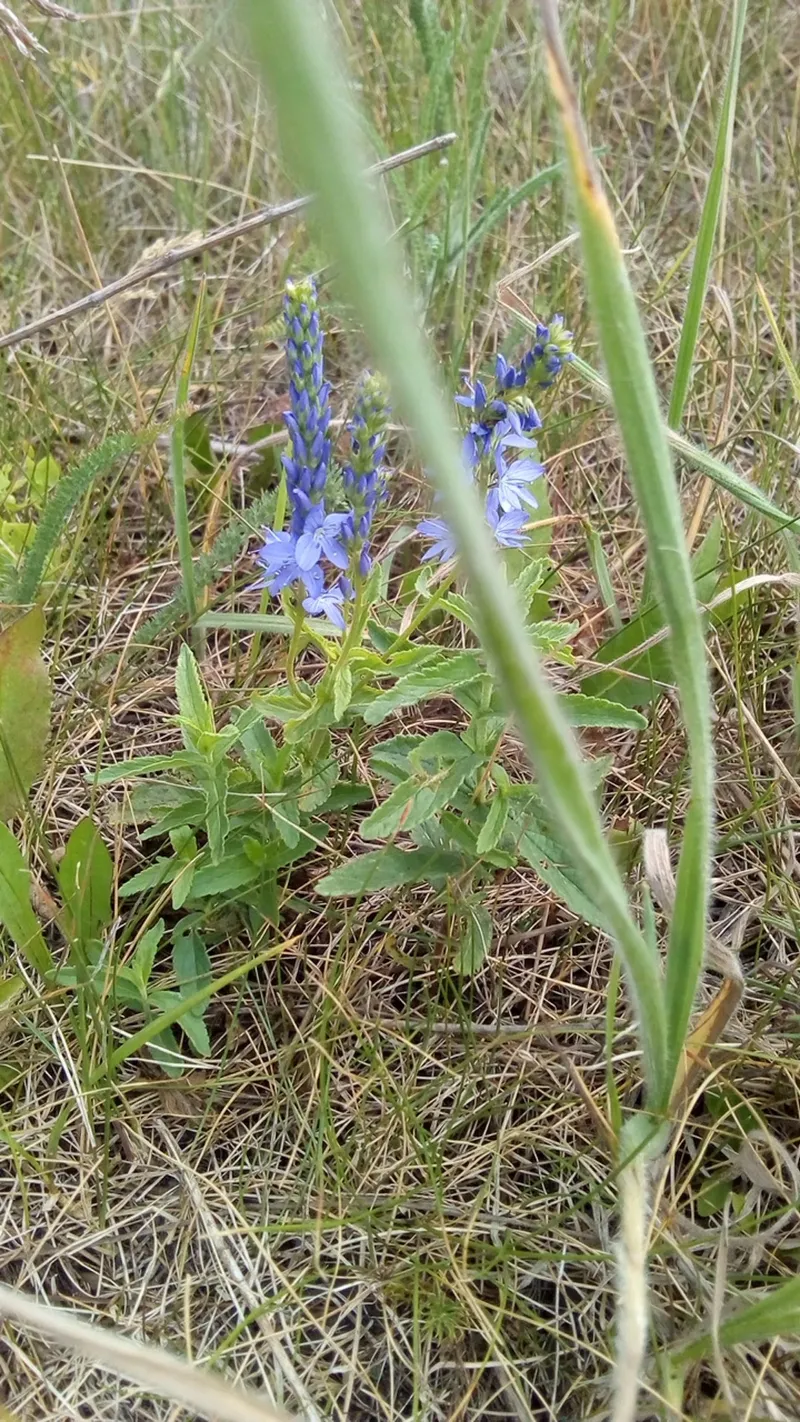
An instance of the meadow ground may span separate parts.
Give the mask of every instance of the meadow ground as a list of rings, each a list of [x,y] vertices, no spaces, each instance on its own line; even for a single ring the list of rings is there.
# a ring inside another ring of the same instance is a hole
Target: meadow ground
[[[585,1418],[606,1416],[613,1313],[614,1200],[605,1135],[609,1073],[626,1099],[636,1092],[636,1049],[622,1002],[610,998],[611,950],[528,870],[498,875],[487,897],[495,932],[489,960],[472,980],[454,975],[448,923],[431,891],[391,892],[343,914],[308,893],[286,905],[292,932],[280,957],[215,996],[208,1016],[212,1053],[168,1079],[145,1053],[110,1077],[104,1056],[137,1022],[77,1015],[68,993],[42,994],[32,980],[0,1012],[0,1278],[95,1320],[219,1366],[307,1418]],[[121,882],[148,859],[120,788],[92,784],[99,764],[176,745],[174,672],[183,624],[166,458],[175,373],[203,272],[207,281],[207,329],[195,362],[190,400],[212,442],[190,481],[191,516],[211,610],[255,610],[253,504],[276,486],[276,449],[250,453],[251,440],[279,430],[287,392],[280,345],[280,297],[287,275],[321,273],[332,365],[346,393],[365,361],[361,339],[302,217],[262,229],[7,351],[0,386],[1,461],[17,467],[30,447],[71,467],[118,431],[160,431],[91,486],[65,529],[44,590],[55,701],[47,769],[19,831],[37,875],[44,920],[53,886],[47,857],[89,811],[101,825]],[[796,593],[778,582],[752,587],[708,633],[715,698],[718,787],[714,909],[720,920],[751,910],[742,944],[746,996],[686,1113],[658,1188],[650,1260],[656,1342],[666,1345],[748,1290],[793,1275],[798,1260],[798,813]],[[65,304],[175,243],[293,194],[233,16],[223,7],[171,0],[82,14],[74,25],[36,22],[50,53],[34,66],[5,49],[0,70],[2,156],[0,334]],[[379,156],[453,128],[453,148],[398,171],[385,184],[425,320],[452,382],[518,339],[508,300],[567,316],[581,357],[597,363],[561,174],[519,189],[559,160],[533,6],[508,0],[485,53],[478,42],[494,9],[460,0],[338,3],[336,22]],[[762,284],[791,359],[797,362],[800,27],[791,0],[753,0],[748,16],[723,231],[684,426],[792,514],[799,514],[800,404],[755,278]],[[567,37],[665,393],[669,390],[730,40],[730,5],[702,0],[645,0],[637,5],[566,5]],[[565,374],[550,407],[546,443],[557,615],[576,621],[577,678],[614,624],[637,610],[644,576],[642,539],[609,414],[575,372]],[[639,831],[663,824],[680,840],[685,746],[670,689],[646,708],[647,732],[587,732],[591,752],[612,757],[604,806],[637,875]],[[14,1418],[167,1419],[177,1410],[11,1326],[0,1343],[0,1390]],[[800,1380],[792,1340],[726,1352],[723,1376],[699,1366],[687,1382],[687,1417],[792,1418],[800,1414]],[[799,571],[793,539],[682,465],[686,520],[696,544],[719,516],[718,577]],[[202,671],[222,712],[280,671],[286,641],[219,631],[208,636]],[[425,482],[398,430],[392,458],[399,471],[383,532],[429,506]],[[117,932],[130,948],[148,922],[146,903],[117,900]],[[217,976],[260,950],[242,931],[216,945]],[[648,1378],[640,1416],[658,1416],[656,1371]],[[310,883],[331,864],[324,845],[307,869]],[[425,714],[448,726],[458,709],[444,702]]]

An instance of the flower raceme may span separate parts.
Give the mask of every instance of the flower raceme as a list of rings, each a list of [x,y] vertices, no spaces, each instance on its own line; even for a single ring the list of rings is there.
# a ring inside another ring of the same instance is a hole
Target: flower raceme
[[[330,387],[324,380],[323,335],[314,281],[309,279],[287,283],[283,307],[290,404],[285,417],[289,438],[289,452],[282,456],[291,515],[288,529],[267,529],[257,557],[263,571],[259,584],[276,597],[287,587],[300,585],[304,610],[344,628],[344,603],[353,597],[353,582],[367,574],[371,565],[369,539],[375,507],[384,494],[385,429],[390,414],[384,385],[379,376],[365,375],[358,390],[353,416],[348,428],[351,450],[341,476],[348,507],[345,511],[329,511],[325,501],[331,464]],[[325,564],[335,571],[332,580],[326,584]]]
[[[572,337],[561,316],[554,316],[548,326],[537,324],[535,344],[515,367],[502,354],[497,356],[493,382],[476,381],[467,387],[467,393],[456,396],[456,403],[470,412],[471,417],[462,447],[465,468],[473,479],[487,467],[489,471],[485,503],[485,518],[500,547],[523,548],[527,540],[524,530],[531,511],[538,506],[532,486],[545,472],[537,457],[537,441],[532,437],[542,424],[530,392],[550,388],[572,355]],[[442,517],[422,519],[416,531],[432,541],[422,560],[450,561],[457,552],[454,536]]]

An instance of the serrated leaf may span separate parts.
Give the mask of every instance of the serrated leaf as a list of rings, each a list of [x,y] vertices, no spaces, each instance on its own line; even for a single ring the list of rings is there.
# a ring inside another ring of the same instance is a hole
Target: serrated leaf
[[[484,904],[469,904],[467,908],[464,923],[464,931],[454,963],[454,970],[458,975],[466,977],[474,976],[483,965],[491,949],[493,934],[493,926],[490,913]]]
[[[201,865],[196,869],[192,886],[192,899],[235,894],[248,884],[257,880],[263,871],[258,865],[254,864],[247,854],[243,852],[229,852],[218,865],[206,864]]]
[[[46,977],[52,969],[52,958],[30,903],[30,872],[14,836],[5,824],[0,824],[0,921],[18,949],[37,972]]]
[[[364,710],[363,718],[368,725],[377,725],[395,710],[415,705],[424,700],[444,694],[485,674],[485,669],[473,653],[459,653],[454,656],[443,658],[401,677],[392,688],[382,694]]]
[[[113,883],[113,861],[93,821],[88,816],[74,828],[67,843],[58,871],[58,881],[66,912],[65,925],[69,936],[85,945],[99,934],[112,920],[111,896]]]
[[[571,725],[578,727],[598,727],[637,730],[647,729],[647,719],[633,708],[623,707],[620,703],[578,693],[560,696],[559,701],[560,707]]]
[[[36,607],[0,632],[0,820],[6,821],[19,812],[32,785],[41,773],[50,724],[51,696],[50,678],[40,652],[45,628],[44,615],[41,608]]]
[[[284,728],[284,738],[287,745],[300,744],[316,731],[330,726],[334,722],[335,717],[333,700],[320,696],[315,703],[300,716],[291,718],[285,721]]]
[[[316,885],[316,891],[326,897],[349,897],[422,882],[438,885],[451,875],[456,874],[464,867],[463,857],[454,853],[424,849],[404,850],[390,846],[355,857],[322,878]]]
[[[361,834],[366,839],[389,838],[401,829],[410,831],[444,809],[458,789],[476,767],[482,763],[483,757],[467,753],[453,764],[424,780],[414,776],[396,786],[387,800],[377,807],[361,826]]]
[[[297,802],[286,798],[271,806],[274,822],[281,839],[288,848],[292,849],[298,844],[301,832],[299,807]]]
[[[476,846],[478,854],[483,855],[495,849],[502,837],[508,817],[508,801],[504,794],[495,793],[486,819],[479,833]]]
[[[174,1033],[171,1027],[167,1026],[149,1041],[149,1050],[152,1058],[167,1075],[174,1078],[183,1075],[185,1069],[184,1056],[179,1047]]]
[[[118,893],[121,898],[129,897],[153,888],[161,888],[171,882],[182,869],[182,861],[177,857],[159,857],[156,861],[139,871],[118,888]]]
[[[215,722],[212,708],[201,679],[196,659],[188,645],[184,644],[180,651],[176,673],[176,692],[184,741],[188,749],[197,750],[203,746],[202,738],[215,734]]]

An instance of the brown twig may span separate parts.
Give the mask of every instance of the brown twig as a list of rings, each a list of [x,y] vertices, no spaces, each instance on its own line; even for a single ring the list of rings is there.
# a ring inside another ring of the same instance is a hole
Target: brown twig
[[[281,219],[303,211],[314,199],[309,196],[302,196],[282,204],[260,210],[237,222],[214,230],[198,241],[174,248],[146,265],[136,267],[124,276],[66,306],[39,318],[0,337],[0,350],[11,347],[84,311],[104,304],[117,295],[148,282],[151,278],[178,265],[184,261]],[[457,135],[451,132],[437,136],[382,160],[368,170],[370,176],[381,175],[422,157],[442,151],[454,142]]]

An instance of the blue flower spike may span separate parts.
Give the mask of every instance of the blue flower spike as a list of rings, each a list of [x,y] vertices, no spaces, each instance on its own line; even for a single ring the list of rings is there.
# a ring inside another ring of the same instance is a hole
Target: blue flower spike
[[[342,534],[348,550],[348,573],[351,580],[367,576],[372,566],[369,543],[375,508],[387,493],[383,466],[386,450],[386,430],[390,414],[385,382],[378,374],[366,373],[362,378],[357,392],[353,416],[348,426],[351,447],[349,460],[344,466],[342,480],[349,507]]]
[[[533,436],[542,424],[531,393],[551,388],[566,363],[572,359],[572,336],[561,315],[555,315],[548,325],[537,323],[535,343],[515,366],[502,353],[496,357],[493,380],[466,385],[466,392],[455,397],[456,404],[468,410],[472,416],[463,442],[462,453],[466,471],[474,477],[485,460],[491,464],[485,510],[487,522],[500,546],[522,548],[527,540],[525,529],[531,510],[539,507],[531,486],[545,473],[537,454],[537,442]],[[444,520],[438,517],[425,519],[416,527],[419,534],[432,541],[422,560],[436,559],[444,563],[456,556],[455,540]]]
[[[371,568],[369,542],[374,512],[386,489],[383,465],[389,409],[385,384],[378,376],[366,374],[360,383],[352,419],[348,426],[351,453],[341,476],[348,506],[346,511],[329,511],[325,501],[331,464],[330,389],[324,378],[323,333],[314,280],[287,281],[283,306],[290,407],[285,416],[290,448],[283,458],[291,516],[288,530],[267,529],[257,557],[263,571],[258,585],[278,597],[286,587],[299,586],[303,609],[314,617],[324,617],[342,630],[345,626],[344,605],[354,597],[354,586]],[[326,567],[335,570],[330,582],[326,583]]]
[[[315,615],[326,616],[337,626],[345,625],[341,608],[343,595],[337,587],[326,590],[321,565],[323,557],[337,568],[347,568],[349,558],[341,537],[346,514],[327,513],[324,500],[331,459],[330,420],[330,389],[324,378],[323,346],[324,339],[314,280],[310,278],[286,283],[283,307],[290,407],[285,416],[289,439],[289,451],[283,458],[291,516],[288,530],[267,529],[263,545],[256,555],[263,570],[259,585],[277,597],[286,588],[300,583],[304,596],[304,607]]]

